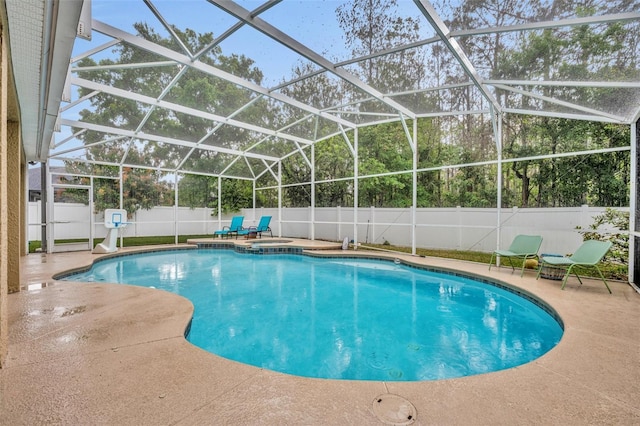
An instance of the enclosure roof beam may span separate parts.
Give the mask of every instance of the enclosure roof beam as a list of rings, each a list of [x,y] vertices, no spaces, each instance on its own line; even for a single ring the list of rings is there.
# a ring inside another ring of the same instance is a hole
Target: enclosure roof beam
[[[338,62],[334,63],[334,68],[339,68],[366,60],[404,51],[408,49],[416,48],[439,41],[440,37],[433,37],[415,42],[398,46],[388,49]],[[317,70],[282,83],[272,88],[272,90],[278,90],[309,78],[323,73],[327,71],[324,67]]]
[[[476,85],[488,102],[490,102],[497,114],[501,111],[501,107],[498,102],[483,83],[475,68],[455,38],[453,38],[449,29],[442,20],[435,9],[429,1],[425,0],[414,0],[416,5],[425,17],[431,24],[433,28],[464,70],[469,77]]]
[[[214,146],[195,143],[178,139],[155,135],[123,129],[72,120],[62,119],[60,124],[76,128],[84,128],[90,130],[107,134],[114,134],[134,138],[187,147],[193,147],[204,150],[238,156],[243,156],[270,161],[278,161],[279,158],[270,156]]]
[[[166,21],[162,15],[153,4],[150,0],[143,0],[143,1],[154,15],[171,35],[172,38],[189,57],[193,58],[194,56],[188,47],[180,38],[176,33],[171,25]]]
[[[70,59],[70,64],[74,64],[76,62],[80,61],[80,60],[93,55],[109,48],[120,43],[121,41],[117,39],[114,39],[92,49],[88,50],[77,56]]]
[[[559,118],[575,120],[589,121],[611,123],[612,120],[601,116],[587,115],[583,115],[575,113],[564,113],[555,111],[529,110],[514,108],[504,108],[502,113],[507,113],[523,115],[542,116],[542,117]]]
[[[133,69],[150,68],[171,66],[176,67],[180,66],[174,61],[157,61],[153,62],[135,63],[113,64],[104,65],[84,66],[78,66],[70,68],[70,72],[77,73],[97,71],[115,70],[124,69]]]
[[[606,88],[640,88],[640,81],[586,81],[568,80],[564,81],[550,80],[540,81],[542,80],[502,80],[486,79],[484,83],[491,85],[501,84],[506,85],[535,86],[569,87],[584,87],[593,88],[597,87]]]
[[[604,117],[616,122],[623,123],[625,122],[624,118],[611,114],[606,113],[595,109],[581,106],[577,104],[541,95],[504,85],[496,84],[495,87],[508,91],[550,103],[574,109],[595,115]]]
[[[312,141],[280,132],[276,130],[272,130],[250,124],[207,112],[150,97],[125,90],[79,78],[71,78],[72,84],[90,89],[99,91],[126,99],[135,101],[149,105],[153,107],[161,107],[173,111],[209,120],[216,123],[222,123],[268,135],[309,145]]]
[[[550,28],[554,28],[570,26],[576,26],[616,22],[620,22],[640,19],[640,12],[630,12],[628,13],[611,14],[609,15],[584,17],[540,22],[532,22],[521,24],[509,25],[497,27],[489,27],[474,29],[461,30],[451,31],[451,36],[454,37],[491,34],[498,33],[522,31],[533,31]]]
[[[245,22],[249,25],[300,55],[329,71],[335,74],[347,82],[399,112],[412,118],[416,115],[410,110],[387,97],[352,74],[341,68],[337,68],[335,64],[313,51],[309,48],[263,20],[259,18],[252,16],[250,12],[233,2],[218,0],[208,0],[210,2],[226,12]]]
[[[212,176],[229,178],[251,181],[254,179],[241,176],[229,175],[224,176],[218,173],[207,173],[191,171],[178,171],[174,169],[163,167],[156,167],[130,163],[123,163],[123,164],[105,161],[100,161],[90,160],[60,156],[54,156],[50,157],[53,158],[64,161],[79,163],[100,165],[104,166],[119,167],[133,168],[156,171],[173,174],[177,172],[181,174],[186,174],[204,176]],[[119,179],[115,177],[99,176],[100,178]],[[76,173],[71,176],[78,176]]]
[[[243,27],[246,23],[239,21],[223,32],[209,44],[196,53],[195,58],[198,58],[216,46]],[[270,0],[259,6],[251,12],[254,17],[266,11],[281,2],[283,0]]]
[[[112,37],[125,41],[130,44],[153,53],[163,56],[175,61],[179,64],[190,67],[209,75],[220,78],[229,82],[261,94],[271,97],[284,103],[335,122],[340,123],[348,127],[355,127],[355,124],[326,113],[321,111],[306,104],[281,94],[272,92],[265,88],[259,85],[219,69],[215,67],[190,58],[186,55],[181,54],[172,50],[131,34],[97,20],[92,21],[93,30]]]

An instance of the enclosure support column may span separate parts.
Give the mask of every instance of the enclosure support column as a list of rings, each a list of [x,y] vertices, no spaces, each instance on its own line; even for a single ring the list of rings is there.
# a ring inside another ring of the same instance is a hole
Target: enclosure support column
[[[353,191],[354,195],[353,206],[354,204],[353,221],[353,232],[354,250],[357,250],[358,238],[357,232],[358,222],[358,179],[359,169],[358,162],[359,164],[358,147],[358,128],[354,128],[354,186]]]
[[[252,193],[253,221],[255,222],[257,217],[256,212],[256,183],[255,178],[252,182]]]
[[[48,194],[47,187],[48,162],[41,162],[41,194],[40,198],[41,222],[41,252],[48,252],[47,247],[48,244],[47,239],[47,202]]]
[[[310,203],[311,207],[310,218],[310,239],[315,241],[315,191],[316,187],[315,180],[315,144],[311,144],[311,198]]]
[[[411,215],[412,255],[416,255],[417,250],[416,250],[417,212],[416,214],[417,206],[417,179],[418,157],[417,134],[418,136],[417,122],[417,118],[413,118],[413,143],[412,147],[413,151],[412,166],[412,210]]]
[[[174,229],[175,233],[174,240],[174,244],[178,244],[179,240],[178,217],[178,200],[179,196],[178,191],[178,173],[176,170],[174,173]]]
[[[497,190],[496,198],[497,209],[496,242],[496,247],[500,249],[501,231],[502,187],[503,183],[502,162],[502,115],[495,112],[492,108],[492,116],[497,153]],[[497,266],[500,266],[500,259],[499,256],[496,260]]]
[[[217,229],[222,229],[221,220],[222,202],[221,181],[221,176],[218,176],[217,181],[217,215],[218,225]]]
[[[53,191],[51,171],[48,167],[46,178],[46,190],[44,187],[42,190],[51,196],[48,196],[46,201],[47,219],[47,224],[46,228],[47,236],[47,252],[48,254],[52,253],[54,243],[54,236],[53,211],[55,199],[55,195]]]
[[[281,161],[278,161],[278,238],[282,237],[282,165]]]
[[[89,250],[93,250],[94,246],[95,222],[95,218],[94,195],[94,178],[92,175],[90,179],[89,198]]]
[[[124,204],[123,197],[124,192],[123,169],[122,164],[119,167],[119,209],[123,209]],[[120,247],[123,247],[123,238],[122,232],[119,233],[120,241]],[[137,235],[137,226],[134,222],[134,235]],[[127,212],[127,216],[134,213],[130,212]],[[129,217],[125,218],[128,222]]]
[[[635,123],[632,124],[630,131],[631,137],[630,144],[631,148],[630,161],[631,170],[630,183],[630,200],[629,229],[630,233],[629,238],[629,256],[628,265],[629,281],[636,290],[640,292],[640,207],[637,202],[640,198],[640,187],[638,183],[639,176],[638,171],[640,167],[640,159],[638,156],[640,141],[640,117],[636,117]]]

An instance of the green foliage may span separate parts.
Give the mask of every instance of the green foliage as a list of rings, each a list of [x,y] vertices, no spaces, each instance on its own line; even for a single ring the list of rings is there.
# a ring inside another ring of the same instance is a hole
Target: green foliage
[[[204,207],[213,208],[217,208],[218,188],[218,178],[209,176],[186,174],[179,180],[178,187],[178,205],[192,208],[199,208]]]
[[[350,48],[352,57],[359,57],[366,56],[395,47],[400,44],[407,44],[419,40],[420,36],[419,20],[411,17],[402,18],[396,15],[397,5],[397,0],[353,0],[340,6],[336,10],[336,15],[340,26],[344,33],[344,37],[347,48]],[[418,50],[406,50],[400,54],[368,59],[357,63],[357,68],[353,70],[365,81],[383,93],[404,91],[418,88],[419,83],[424,75],[424,55]]]
[[[130,215],[141,209],[148,210],[156,206],[171,206],[174,202],[172,184],[163,179],[162,174],[144,169],[123,167],[122,181],[123,207]],[[120,184],[118,179],[94,178],[93,182],[94,194],[94,209],[96,213],[109,208],[120,208],[119,202],[120,198]],[[75,202],[88,204],[86,190],[66,189],[55,201]],[[87,174],[88,165],[81,163],[67,162],[66,169],[69,173]],[[112,168],[108,166],[95,166],[91,169],[95,175],[109,176],[114,174]],[[75,178],[62,178],[61,181],[67,183],[78,183],[89,184],[88,178],[80,178],[78,182]]]
[[[612,246],[607,256],[612,262],[623,264],[628,264],[629,252],[629,212],[608,208],[603,213],[594,217],[594,222],[588,228],[588,230],[582,230],[581,226],[576,227],[583,236],[583,240],[591,240],[608,241],[612,242]]]
[[[491,259],[491,253],[483,252],[456,250],[434,249],[416,248],[416,254],[420,256],[436,257],[445,258],[488,264]],[[628,280],[628,270],[627,266],[616,262],[608,262],[605,258],[605,262],[599,266],[600,270],[607,279]],[[365,250],[370,249],[381,249],[394,251],[402,253],[411,253],[411,247],[395,246],[385,243],[383,244],[364,244],[360,247]],[[581,276],[590,276],[599,279],[597,272],[590,268],[580,272]]]
[[[235,213],[240,211],[241,209],[252,205],[253,189],[251,181],[234,179],[222,179],[222,186],[221,190],[223,195],[222,209],[222,213]],[[217,209],[211,214],[216,215],[218,214]]]
[[[180,169],[179,205],[217,208],[217,176],[223,172],[232,175],[254,159],[235,161],[234,156],[205,148],[214,146],[237,151],[248,150],[258,142],[275,156],[282,156],[283,205],[307,207],[311,202],[311,177],[318,183],[315,193],[317,206],[354,205],[354,139],[347,142],[332,121],[312,118],[297,123],[295,131],[310,139],[337,135],[315,144],[314,170],[309,166],[312,148],[303,144],[290,156],[291,142],[267,140],[247,130],[226,125],[212,127],[212,122],[196,116],[154,107],[89,89],[80,89],[80,96],[90,95],[91,107],[80,112],[81,120],[135,131],[143,125],[145,133],[199,143],[203,150],[133,138],[114,138],[91,130],[78,134],[86,147],[86,159],[111,163]],[[629,152],[625,150],[586,155],[521,160],[522,158],[629,146],[629,126],[514,114],[503,115],[503,206],[535,207],[594,206],[627,206],[630,175]],[[469,79],[453,62],[450,54],[437,43],[392,54],[375,54],[422,38],[419,20],[396,15],[397,0],[352,0],[337,7],[336,13],[347,47],[353,56],[371,56],[346,68],[382,93],[408,92],[392,99],[428,114],[441,111],[468,111],[487,103],[475,90],[465,84]],[[613,75],[621,81],[637,75],[636,62],[624,56],[625,46],[637,40],[637,35],[618,22],[508,33],[496,32],[459,39],[478,69],[492,69],[494,79],[531,81],[602,80]],[[299,109],[256,94],[224,79],[179,66],[115,67],[109,65],[164,61],[158,54],[122,42],[114,47],[116,59],[81,59],[78,74],[82,78],[209,112],[264,127],[284,127],[299,118]],[[497,165],[489,163],[499,155],[489,114],[461,114],[457,117],[419,118],[417,124],[417,206],[422,207],[491,207],[497,204]],[[413,205],[413,156],[412,144],[401,123],[389,123],[358,129],[358,206],[405,207]],[[361,100],[363,95],[329,73],[317,73],[317,66],[302,61],[292,68],[290,78],[282,81],[281,94],[305,102],[322,111],[341,105],[346,113],[352,104],[369,113],[389,114],[389,107],[374,99]],[[623,93],[607,87],[532,85],[515,87],[541,96],[533,97],[495,87],[498,103],[509,108],[536,111],[559,107],[543,100],[559,97],[586,107],[603,102],[616,106]],[[521,24],[546,11],[542,1],[527,5],[513,1],[493,2],[471,0],[452,7],[451,30]],[[173,28],[178,37],[193,52],[204,52],[200,60],[253,83],[261,84],[264,76],[252,59],[241,55],[224,55],[219,45],[207,51],[215,35]],[[174,203],[173,189],[164,177],[152,170],[127,168],[122,188],[127,211]],[[248,181],[223,181],[222,212],[233,212],[252,204],[251,185]],[[554,2],[554,13],[560,16],[594,16],[620,7],[621,1],[581,3]],[[95,184],[96,209],[118,207],[119,187],[116,180],[96,179]],[[134,26],[138,36],[175,50],[182,50],[177,41],[140,22]],[[113,176],[113,166],[69,165],[76,173]],[[278,206],[277,190],[269,189],[257,193],[257,206]],[[426,93],[412,93],[433,81],[454,88]],[[82,191],[66,190],[66,198],[82,200]],[[405,123],[412,139],[413,121]],[[187,172],[210,174],[209,178]]]

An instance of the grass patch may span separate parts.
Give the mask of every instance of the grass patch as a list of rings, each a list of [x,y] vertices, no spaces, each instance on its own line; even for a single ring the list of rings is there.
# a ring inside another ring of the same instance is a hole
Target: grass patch
[[[470,251],[431,249],[416,248],[416,255],[437,257],[476,262],[488,264],[491,259],[491,253]],[[608,279],[626,281],[628,280],[628,269],[627,265],[605,261],[598,265],[603,275]],[[411,248],[384,244],[363,244],[359,246],[365,249],[369,248],[380,249],[411,254]],[[600,279],[596,271],[592,268],[587,269],[581,268],[579,271],[580,276],[585,276]],[[502,262],[503,266],[506,264]]]
[[[150,245],[169,245],[175,243],[175,236],[150,236],[146,237],[123,237],[123,247],[130,247]],[[205,238],[211,238],[211,234],[207,235],[182,235],[178,236],[178,243],[186,243],[188,239]],[[41,241],[29,241],[29,252],[32,253],[41,248]],[[86,242],[86,239],[66,239],[64,240],[56,240],[55,244]],[[104,238],[95,238],[93,242],[93,247],[102,242]],[[117,241],[117,246],[120,247],[120,237]]]
[[[439,257],[488,264],[491,258],[491,253],[470,251],[416,248],[416,254],[422,256]],[[148,237],[126,237],[123,239],[124,247],[129,247],[151,245],[167,245],[174,244],[175,240],[175,236],[152,236]],[[627,265],[610,262],[602,262],[599,267],[606,279],[628,281],[628,269]],[[363,244],[359,247],[363,249],[381,249],[389,251],[411,254],[411,247],[396,246],[385,244]],[[188,239],[203,238],[210,238],[212,235],[182,235],[178,237],[178,243],[186,243]],[[29,241],[29,252],[32,253],[41,247],[41,241]],[[599,278],[593,269],[581,270],[579,275],[591,277]],[[79,242],[83,242],[87,240],[56,240],[56,244]],[[94,239],[94,247],[104,239]],[[118,247],[120,243],[120,239],[118,239]]]

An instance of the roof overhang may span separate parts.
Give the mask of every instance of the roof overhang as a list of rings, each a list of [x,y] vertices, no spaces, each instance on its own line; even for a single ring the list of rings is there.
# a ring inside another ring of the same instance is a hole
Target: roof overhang
[[[44,0],[31,0],[27,3],[19,0],[9,0],[5,2],[8,20],[8,30],[12,64],[21,120],[22,138],[26,161],[46,161],[49,153],[49,146],[57,118],[72,51],[77,31],[83,0],[48,1]]]

